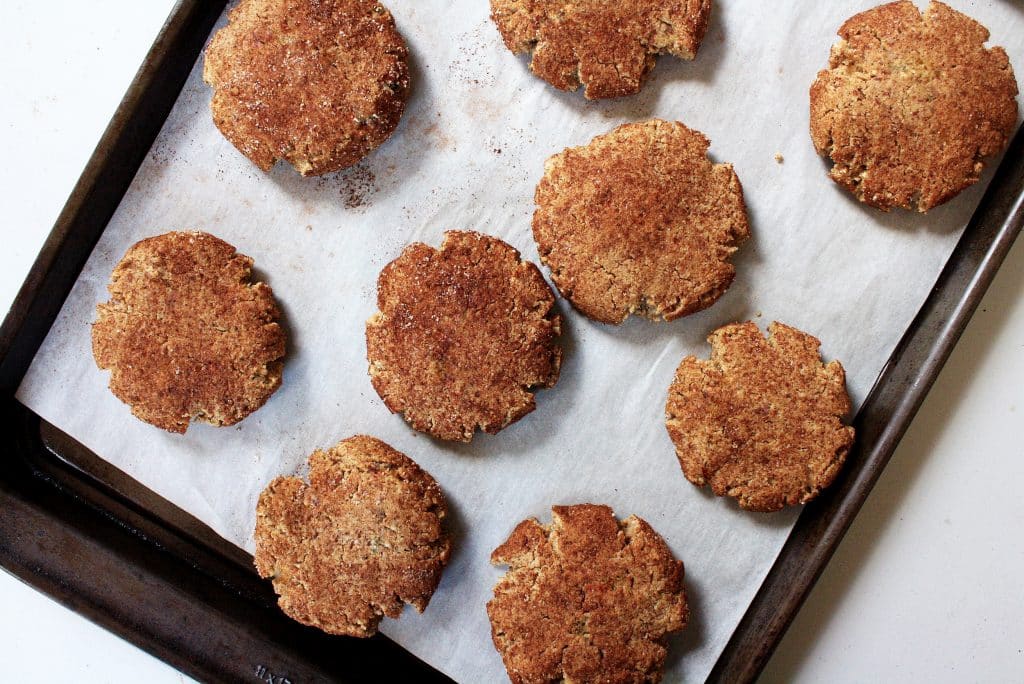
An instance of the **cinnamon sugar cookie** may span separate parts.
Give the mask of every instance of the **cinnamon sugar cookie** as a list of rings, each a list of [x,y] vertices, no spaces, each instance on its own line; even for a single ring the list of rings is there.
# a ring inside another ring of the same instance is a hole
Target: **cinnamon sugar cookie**
[[[199,232],[172,232],[140,241],[129,250],[112,273],[108,289],[112,299],[97,306],[98,318],[92,328],[92,345],[95,362],[102,369],[111,371],[110,389],[138,418],[168,431],[184,433],[192,419],[220,426],[232,425],[260,407],[280,385],[286,337],[277,322],[280,315],[269,285],[251,281],[252,258],[237,253],[234,247],[211,235]]]
[[[216,33],[206,51],[203,78],[214,90],[211,108],[215,124],[232,144],[261,169],[267,172],[279,158],[286,160],[304,176],[323,174],[353,165],[385,141],[396,128],[404,110],[408,89],[407,48],[388,10],[376,0],[243,0],[229,13],[229,24]]]
[[[850,409],[843,368],[839,362],[821,363],[818,339],[780,323],[771,323],[767,340],[753,322],[723,326],[711,334],[712,355],[706,362],[689,355],[680,364],[671,385],[666,406],[666,425],[685,477],[697,486],[710,485],[715,494],[735,497],[743,509],[770,511],[809,501],[832,482],[843,463],[854,439],[854,430],[841,422]]]
[[[623,0],[616,2],[600,0],[491,0],[492,19],[497,26],[507,47],[514,53],[531,53],[530,71],[561,90],[575,90],[582,84],[587,99],[618,97],[639,92],[646,76],[655,64],[656,55],[667,53],[686,60],[694,59],[702,41],[710,18],[711,0],[685,0],[669,3],[652,0]]]
[[[511,682],[516,684],[637,682],[660,682],[667,652],[666,635],[684,629],[689,613],[683,584],[684,565],[675,559],[662,538],[643,520],[633,515],[620,523],[608,506],[586,504],[552,507],[552,524],[543,527],[533,518],[520,523],[505,542],[492,553],[491,563],[510,566],[494,589],[494,598],[487,604],[494,644],[502,657]]]
[[[556,342],[561,318],[554,313],[554,295],[533,263],[521,261],[518,251],[501,240],[471,231],[448,231],[439,250],[418,242],[408,246],[401,255],[382,270],[378,283],[378,312],[368,321],[366,331],[369,371],[373,386],[392,412],[401,412],[412,427],[441,439],[470,441],[477,428],[493,434],[535,409],[534,390],[554,386],[559,374],[561,351]]]
[[[563,295],[588,318],[607,323],[622,323],[631,312],[655,319],[671,320],[709,307],[728,289],[736,272],[728,259],[750,234],[741,184],[730,164],[714,164],[707,158],[708,138],[678,122],[652,120],[620,126],[583,146],[568,149],[548,159],[535,196],[537,208],[533,218],[533,232],[542,261],[551,269],[552,279]]]
[[[820,72],[810,91],[810,130],[816,150],[834,162],[829,175],[863,202],[886,211],[896,206],[924,212],[947,201],[978,180],[987,158],[1005,149],[1017,120],[1017,84],[1006,53],[1001,47],[985,48],[990,33],[980,23],[940,2],[932,2],[923,14],[908,0],[882,5],[853,16],[838,30],[842,40],[832,48],[828,69]]]
[[[325,451],[316,450],[309,458],[309,484],[296,477],[278,477],[260,495],[257,508],[255,565],[261,577],[272,579],[282,610],[293,619],[329,633],[363,637],[374,635],[383,616],[398,618],[406,603],[423,612],[438,584],[450,553],[450,540],[441,527],[448,511],[444,497],[435,480],[410,459],[376,438],[357,435]]]

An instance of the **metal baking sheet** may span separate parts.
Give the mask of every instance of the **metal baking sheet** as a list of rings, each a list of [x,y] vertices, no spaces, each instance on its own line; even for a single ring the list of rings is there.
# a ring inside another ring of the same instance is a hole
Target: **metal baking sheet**
[[[38,345],[40,335],[52,321],[52,315],[47,316],[63,299],[63,295],[91,247],[89,243],[105,225],[104,205],[112,211],[124,189],[126,183],[119,186],[118,172],[125,181],[124,169],[114,168],[116,162],[125,160],[115,158],[120,146],[125,155],[138,157],[141,145],[134,148],[125,142],[144,140],[145,136],[127,137],[125,130],[136,132],[132,127],[144,128],[154,106],[151,99],[173,99],[173,93],[160,93],[160,86],[170,84],[165,80],[158,84],[152,80],[146,83],[147,72],[145,67],[140,79],[112,127],[98,153],[55,231],[55,236],[47,246],[4,328],[4,353],[3,376],[5,390],[13,385],[24,370],[24,363]],[[948,349],[973,304],[968,299],[982,290],[1008,243],[1008,238],[1020,225],[1007,220],[1013,208],[1007,200],[999,201],[998,190],[1012,198],[1015,190],[1019,195],[1019,168],[1015,186],[1012,171],[1005,168],[998,175],[989,195],[979,210],[972,225],[965,234],[939,282],[939,293],[947,290],[936,306],[960,302],[955,308],[945,310],[945,314],[954,314],[944,329],[936,330],[921,319],[914,325],[891,363],[858,418],[858,423],[863,423],[873,406],[872,398],[889,396],[889,401],[901,406],[930,382],[926,373],[937,370],[936,358],[941,365],[942,349]],[[196,551],[188,545],[201,538],[214,549],[220,545],[215,536],[204,534],[202,526],[188,521],[188,516],[171,514],[171,508],[161,508],[157,499],[109,468],[104,472],[101,460],[93,460],[71,441],[53,438],[57,432],[47,429],[49,447],[65,456],[68,460],[99,474],[106,485],[112,485],[130,500],[141,501],[145,510],[150,511],[160,509],[162,513],[153,524],[171,537],[178,535],[184,540],[178,545],[186,559]],[[841,514],[832,512],[827,529],[833,536],[822,536],[813,547],[819,554],[835,541],[835,530],[859,503],[857,497],[867,493],[860,476],[865,472],[875,472],[869,467],[871,463],[877,464],[878,454],[884,452],[886,457],[894,444],[892,434],[902,432],[906,420],[896,421],[883,414],[886,429],[879,432],[880,441],[872,442],[871,422],[861,426],[862,434],[858,451],[854,456],[855,463],[841,487],[829,494],[829,500],[842,494]],[[29,413],[11,411],[28,431],[23,454],[39,456],[42,443],[33,438],[33,419]],[[167,50],[160,54],[159,43],[147,66],[151,77],[162,67],[166,72],[175,66]],[[824,560],[819,558],[818,564],[812,564],[808,572],[806,562],[795,576],[803,581],[792,582],[794,574],[788,575],[787,580],[794,586],[809,585]],[[797,526],[792,539],[803,533],[805,520],[817,519],[820,525],[825,513],[814,519],[814,511],[825,506],[828,500],[823,500],[821,506],[808,507]],[[73,488],[68,484],[83,474],[69,471],[61,475],[56,471],[45,476],[53,483],[62,482],[68,492]],[[919,369],[909,364],[907,353],[916,349],[919,353],[927,349],[926,365]],[[178,9],[175,18],[179,21],[197,17],[203,13],[186,3]],[[900,370],[912,379],[908,387],[901,387],[892,377]],[[99,487],[99,483],[86,478],[79,492],[93,492],[87,485]],[[774,606],[776,614],[792,611],[793,606],[782,603]],[[774,643],[774,637],[756,640],[762,648]],[[184,31],[177,34],[178,48],[188,37]],[[876,459],[857,467],[857,460],[864,456]],[[765,586],[769,589],[776,574],[774,570],[769,576]],[[218,552],[230,558],[233,552],[222,548]],[[764,588],[754,603],[754,608],[766,594]],[[792,555],[784,550],[779,562],[783,562]],[[1003,167],[1015,160],[1012,151]],[[972,276],[966,280],[954,276],[966,273]],[[740,662],[735,655],[731,661],[718,661],[722,668],[724,662]],[[904,419],[910,414],[904,411],[895,415]],[[163,36],[165,48],[174,43]],[[96,197],[101,192],[110,192],[110,197]],[[169,30],[181,27],[172,20]],[[26,315],[33,311],[41,313],[42,317]],[[744,631],[742,624],[736,636],[741,636]],[[135,638],[145,640],[144,635],[134,634]],[[130,102],[134,94],[139,102]],[[928,301],[933,303],[937,295],[933,295]],[[927,303],[923,313],[929,311]]]

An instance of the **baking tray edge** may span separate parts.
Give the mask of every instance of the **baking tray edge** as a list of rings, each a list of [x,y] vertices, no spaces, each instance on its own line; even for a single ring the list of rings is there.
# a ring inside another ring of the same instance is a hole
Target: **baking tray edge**
[[[1024,224],[1024,128],[1020,128],[1012,140],[995,175],[931,291],[883,369],[853,423],[858,437],[839,476],[830,488],[806,505],[769,573],[713,669],[708,682],[749,682],[757,677],[856,516],[967,325]]]
[[[803,511],[780,554],[710,675],[711,682],[748,682],[756,678],[849,527],[952,350],[1024,223],[1024,131],[1018,132],[973,217],[921,309],[884,368],[854,422],[859,438],[838,481]],[[116,569],[160,550],[156,539],[141,533],[138,521],[126,521],[117,499],[97,497],[90,507],[49,485],[28,481],[7,456],[0,471],[0,564],[45,593],[184,671],[207,681],[262,677],[275,671],[246,652],[252,662],[227,668],[221,660],[232,655],[231,649],[210,651],[210,641],[181,631],[188,618],[232,625],[195,601],[174,602],[176,594],[210,599],[209,588],[191,576],[197,569],[130,565],[117,588],[100,587],[87,571],[117,573]],[[171,110],[225,2],[181,1],[175,6],[85,168],[0,329],[0,415],[9,435],[34,429],[36,436],[12,440],[13,448],[41,449],[38,418],[12,400],[14,393],[86,261]],[[295,681],[340,677],[334,667],[303,666],[304,649],[292,650],[291,638],[319,639],[318,636],[275,635],[287,643],[267,659]],[[111,606],[116,595],[131,600],[130,589],[144,586],[184,620],[139,621],[125,605]],[[387,654],[398,667],[417,667],[402,650],[386,641],[365,648],[378,656]],[[238,634],[234,638],[265,646],[267,635]],[[95,518],[97,501],[105,501],[118,512]],[[230,595],[210,602],[226,610]]]
[[[16,390],[98,240],[171,111],[226,1],[179,0],[169,15],[85,167],[0,328],[0,424],[8,437],[0,463],[0,567],[76,612],[201,681],[272,681],[276,684],[305,681],[364,681],[378,678],[382,670],[412,675],[420,682],[451,682],[383,636],[362,640],[330,636],[282,618],[271,593],[256,601],[236,584],[210,575],[209,567],[221,567],[238,579],[230,564],[196,544],[187,555],[175,552],[195,539],[166,528],[94,480],[47,454],[46,432],[56,432],[13,398]]]

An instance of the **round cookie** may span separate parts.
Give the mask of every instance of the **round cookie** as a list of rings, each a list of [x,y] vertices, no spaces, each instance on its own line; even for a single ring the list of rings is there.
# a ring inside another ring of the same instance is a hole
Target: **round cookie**
[[[854,440],[854,430],[841,422],[850,409],[843,368],[837,360],[823,365],[818,354],[820,343],[816,338],[780,323],[771,323],[767,340],[754,323],[726,325],[710,334],[711,358],[705,362],[690,355],[681,361],[669,390],[666,408],[666,425],[685,477],[697,486],[710,485],[715,494],[735,497],[743,509],[772,512],[788,505],[810,501],[836,477]]]
[[[501,654],[510,680],[515,684],[558,682],[660,682],[667,652],[665,635],[684,629],[689,613],[683,584],[684,568],[649,524],[634,515],[620,523],[607,505],[553,506],[551,524],[545,528],[532,518],[520,523],[505,542],[491,554],[491,563],[510,566],[507,572],[495,586],[493,599],[487,604],[495,647]]]
[[[450,555],[450,540],[441,527],[448,510],[443,494],[434,479],[409,458],[376,438],[360,435],[344,440],[331,449],[315,451],[309,458],[309,485],[296,477],[277,477],[259,496],[256,515],[254,563],[261,577],[271,578],[282,610],[294,620],[332,634],[366,637],[374,635],[383,616],[398,618],[406,603],[423,612],[437,586]]]
[[[542,261],[551,269],[552,278],[561,293],[585,316],[604,323],[622,323],[631,312],[653,319],[671,320],[702,310],[716,301],[729,287],[736,272],[728,259],[750,234],[741,184],[730,164],[712,164],[706,154],[710,143],[705,136],[677,122],[652,120],[621,126],[581,147],[570,148],[546,160],[544,176],[536,189],[533,232]]]
[[[646,76],[654,66],[656,55],[667,53],[686,60],[694,60],[710,20],[711,0],[685,0],[669,3],[652,0],[624,0],[617,2],[602,0],[491,0],[492,19],[497,26],[507,47],[515,54],[531,53],[530,70],[555,87],[564,90],[575,90],[582,84],[587,99],[618,97],[638,93]]]
[[[984,158],[1003,151],[1015,126],[1017,85],[1005,51],[1000,47],[984,48],[990,32],[974,20],[939,2],[932,2],[923,14],[908,0],[879,6],[851,17],[838,31],[842,40],[832,47],[828,70],[821,71],[810,91],[810,131],[817,152],[832,159],[831,178],[866,204],[885,210],[898,207],[924,212],[943,203],[977,181],[984,166]]]
[[[493,434],[535,409],[534,389],[552,387],[558,379],[562,351],[556,341],[560,331],[560,317],[554,313],[554,295],[535,265],[520,260],[519,252],[502,240],[470,231],[448,231],[439,249],[415,242],[382,270],[378,282],[378,311],[366,324],[368,368],[373,386],[391,412],[401,412],[412,427],[444,440],[471,441],[476,427]]]
[[[278,159],[285,159],[304,176],[324,174],[353,165],[383,143],[396,128],[404,110],[409,80],[406,45],[386,7],[373,0],[243,0],[229,13],[229,24],[217,32],[206,50],[203,78],[214,90],[211,106],[214,122],[229,141],[262,170],[268,171]]]
[[[98,368],[111,371],[109,388],[140,419],[171,432],[184,433],[192,419],[220,426],[233,425],[260,407],[280,385],[286,337],[277,322],[280,314],[269,285],[251,281],[252,258],[237,253],[233,246],[209,234],[198,232],[171,232],[140,241],[129,250],[113,271],[108,288],[111,299],[97,306],[98,319],[92,326],[92,350]]]

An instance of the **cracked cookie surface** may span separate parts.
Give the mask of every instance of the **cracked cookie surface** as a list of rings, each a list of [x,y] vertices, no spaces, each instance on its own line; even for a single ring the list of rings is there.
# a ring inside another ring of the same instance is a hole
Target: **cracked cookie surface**
[[[470,441],[477,428],[493,434],[535,409],[534,389],[552,387],[558,379],[562,351],[557,343],[561,319],[554,311],[554,295],[534,264],[521,260],[519,252],[502,240],[471,231],[447,231],[439,250],[422,243],[413,243],[381,271],[378,281],[378,311],[366,324],[367,355],[372,384],[391,412],[401,412],[413,428],[444,440]]]
[[[408,50],[388,10],[376,0],[243,0],[229,13],[229,24],[217,32],[206,51],[203,78],[214,90],[211,107],[215,125],[235,147],[265,172],[283,158],[304,176],[323,174],[353,165],[383,143],[396,128],[404,110],[409,85]]]
[[[450,541],[442,526],[448,510],[441,490],[432,477],[409,458],[378,439],[358,434],[327,450],[317,450],[309,457],[309,484],[296,477],[276,477],[261,494],[257,506],[254,562],[261,577],[272,579],[282,610],[294,620],[332,634],[366,637],[375,634],[382,617],[399,618],[406,603],[423,612],[436,588],[450,553]]]
[[[233,246],[209,234],[198,232],[171,232],[140,241],[129,249],[112,273],[108,288],[111,299],[97,306],[98,317],[92,328],[92,349],[98,368],[111,371],[110,389],[139,419],[171,432],[185,433],[191,419],[221,426],[234,424],[260,407],[280,385],[286,337],[277,322],[280,314],[269,285],[251,281],[252,258],[237,253]]]
[[[494,597],[487,605],[495,645],[514,684],[561,682],[643,683],[660,681],[667,652],[665,635],[684,629],[689,615],[683,583],[684,564],[676,560],[662,538],[643,520],[633,515],[620,523],[607,505],[583,504],[552,507],[552,524],[543,527],[534,519],[523,520],[491,556],[491,563],[510,566],[494,588]]]
[[[1017,84],[1006,53],[1001,47],[984,48],[990,34],[983,25],[939,2],[932,2],[923,14],[910,0],[882,5],[851,17],[838,31],[842,40],[832,48],[828,69],[820,72],[810,91],[810,131],[817,153],[832,158],[831,178],[866,204],[885,210],[897,207],[926,211],[945,202],[979,179],[986,158],[1004,150],[1017,120]]]
[[[622,323],[632,312],[653,319],[673,320],[711,306],[730,287],[736,272],[729,259],[750,233],[741,184],[730,164],[714,164],[707,158],[708,139],[678,122],[654,120],[622,125],[581,147],[570,148],[546,160],[544,176],[536,189],[533,232],[542,261],[551,269],[552,280],[572,305],[589,318],[606,323]]]
[[[772,323],[766,340],[754,322],[726,325],[710,334],[711,358],[705,361],[689,355],[681,361],[670,387],[666,407],[666,425],[685,477],[697,486],[710,485],[715,494],[733,496],[745,510],[774,511],[789,505],[808,502],[834,480],[853,442],[854,430],[841,422],[850,409],[843,368],[837,360],[823,365],[818,353],[820,342],[812,336],[780,323]]]
[[[575,90],[583,84],[587,99],[618,97],[638,93],[658,54],[670,54],[686,60],[694,59],[706,31],[711,11],[711,0],[680,0],[668,3],[644,0],[491,0],[492,17],[507,47],[515,54],[531,53],[531,71],[555,87],[564,90]]]

